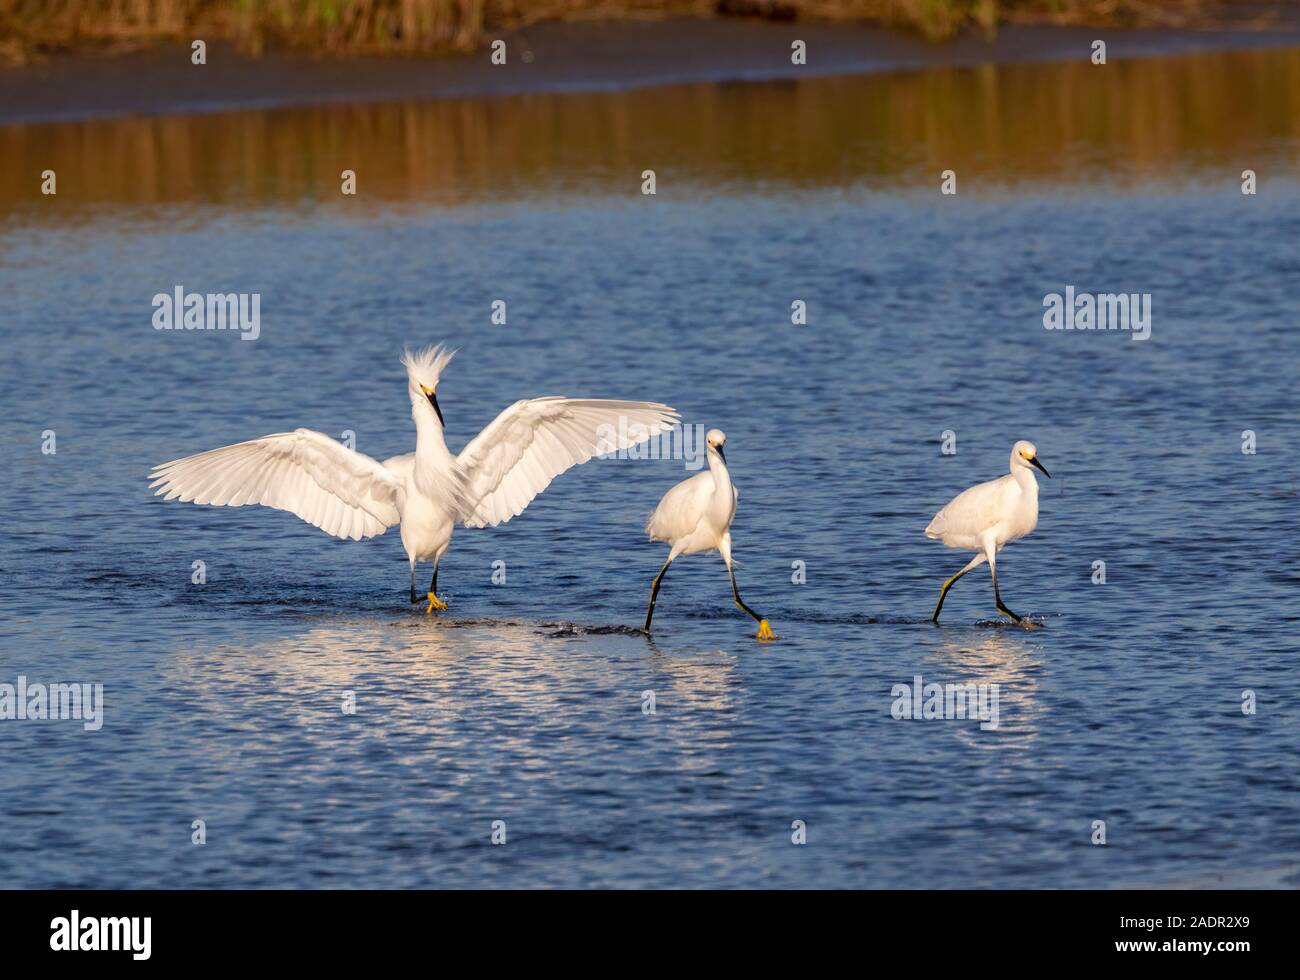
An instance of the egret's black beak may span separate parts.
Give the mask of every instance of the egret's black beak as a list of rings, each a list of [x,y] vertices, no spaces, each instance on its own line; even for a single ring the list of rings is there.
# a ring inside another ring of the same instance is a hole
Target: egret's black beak
[[[440,425],[445,429],[445,423],[436,397],[436,393],[432,392],[428,392],[427,397],[439,420]]]
[[[722,446],[716,446],[715,449],[724,465],[726,465],[726,459],[724,451]]]
[[[1028,459],[1028,462],[1034,467],[1041,471],[1044,475],[1050,479],[1051,475],[1039,461],[1036,456]]]

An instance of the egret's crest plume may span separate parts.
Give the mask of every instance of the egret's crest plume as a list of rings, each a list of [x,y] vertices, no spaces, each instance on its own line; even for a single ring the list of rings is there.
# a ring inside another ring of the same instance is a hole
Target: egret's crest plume
[[[409,348],[405,350],[401,360],[412,380],[431,389],[436,387],[441,374],[457,352],[441,344],[436,344],[412,352]]]

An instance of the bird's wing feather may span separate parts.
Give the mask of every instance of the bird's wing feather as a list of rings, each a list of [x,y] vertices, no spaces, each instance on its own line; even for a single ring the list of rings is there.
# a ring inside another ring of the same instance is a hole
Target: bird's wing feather
[[[543,397],[518,401],[498,415],[458,456],[458,462],[467,479],[470,505],[463,522],[470,527],[495,526],[517,516],[558,474],[597,455],[628,448],[672,427],[680,418],[669,406],[649,402]]]
[[[648,519],[645,530],[651,539],[672,543],[693,533],[706,510],[715,488],[713,477],[709,470],[704,470],[670,488]]]
[[[400,521],[402,481],[373,458],[349,449],[323,433],[301,428],[289,433],[278,433],[162,464],[150,473],[150,488],[166,498],[199,504],[235,506],[258,504],[290,512],[334,536],[356,540],[377,535]]]
[[[980,533],[998,523],[1003,517],[1007,509],[1006,497],[1008,493],[1020,491],[1014,480],[1010,475],[972,486],[956,496],[937,513],[925,530],[926,537],[947,539],[952,536],[967,538],[977,538]]]
[[[410,477],[413,472],[414,466],[415,452],[390,457],[382,461],[381,465],[391,473],[400,481],[404,483],[406,479]]]

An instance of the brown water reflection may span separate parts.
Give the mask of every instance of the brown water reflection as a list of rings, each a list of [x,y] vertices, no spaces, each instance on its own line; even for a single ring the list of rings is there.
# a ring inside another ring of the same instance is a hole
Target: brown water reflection
[[[1111,63],[1003,65],[775,83],[685,86],[643,90],[272,110],[0,127],[0,216],[37,220],[87,207],[195,204],[242,207],[326,205],[341,212],[404,202],[444,205],[546,196],[638,193],[642,169],[656,169],[663,195],[685,180],[710,184],[809,186],[935,182],[943,169],[957,170],[962,188],[1030,182],[1079,182],[1102,175],[1122,183],[1214,173],[1231,182],[1246,167],[1266,172],[1300,163],[1300,50],[1252,50]],[[338,177],[345,168],[358,172],[358,197],[342,198]],[[58,204],[40,194],[40,173],[58,171]]]

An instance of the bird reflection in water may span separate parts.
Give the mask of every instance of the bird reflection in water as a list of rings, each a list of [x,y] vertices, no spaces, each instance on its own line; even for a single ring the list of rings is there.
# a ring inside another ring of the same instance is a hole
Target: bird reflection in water
[[[1037,738],[1039,722],[1046,710],[1041,700],[1039,675],[1045,660],[1042,644],[1013,629],[996,629],[946,638],[930,658],[949,673],[948,680],[998,685],[999,724],[996,731],[981,731],[979,726],[957,726],[958,737],[973,746],[989,749],[1023,748]]]

